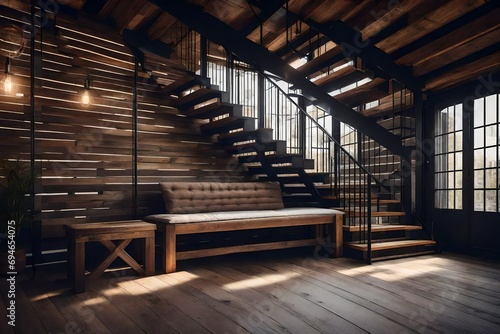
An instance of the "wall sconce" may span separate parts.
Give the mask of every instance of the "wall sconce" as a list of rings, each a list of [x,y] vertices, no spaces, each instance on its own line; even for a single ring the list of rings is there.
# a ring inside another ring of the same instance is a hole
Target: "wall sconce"
[[[88,76],[85,80],[84,86],[84,90],[82,91],[81,98],[81,103],[84,107],[88,107],[91,103],[90,81],[90,79]]]
[[[11,72],[11,67],[10,58],[6,58],[5,72],[2,82],[2,86],[5,93],[9,95],[14,95],[15,93],[15,85],[13,81],[13,76]]]

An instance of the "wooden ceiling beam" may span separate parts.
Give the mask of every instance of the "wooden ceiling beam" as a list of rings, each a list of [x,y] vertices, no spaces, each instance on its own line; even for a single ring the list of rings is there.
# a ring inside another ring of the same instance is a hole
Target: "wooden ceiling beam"
[[[367,68],[375,72],[379,69],[388,75],[414,91],[422,90],[423,82],[412,75],[411,69],[394,63],[389,55],[378,48],[369,40],[363,40],[360,32],[350,27],[343,22],[338,20],[327,25],[318,23],[311,20],[305,22],[321,33],[329,38],[343,49],[345,57],[350,58],[359,57],[367,64]]]
[[[315,104],[322,106],[334,117],[358,129],[396,154],[402,156],[405,160],[409,161],[409,152],[403,147],[399,137],[391,133],[379,125],[374,120],[364,116],[332,97],[319,87],[307,79],[303,75],[281,59],[262,47],[248,39],[236,30],[214,17],[200,10],[200,8],[192,5],[183,0],[171,1],[149,0],[154,4],[176,17],[187,25],[204,35],[207,39],[219,44],[231,51],[242,60],[258,70],[270,72],[301,89],[304,95],[316,98]]]
[[[477,8],[453,21],[426,35],[390,54],[399,63],[405,65],[415,65],[426,60],[429,57],[434,57],[439,55],[449,49],[464,43],[478,35],[483,34],[493,29],[499,25],[500,9],[500,2],[491,1],[486,3],[481,7]]]

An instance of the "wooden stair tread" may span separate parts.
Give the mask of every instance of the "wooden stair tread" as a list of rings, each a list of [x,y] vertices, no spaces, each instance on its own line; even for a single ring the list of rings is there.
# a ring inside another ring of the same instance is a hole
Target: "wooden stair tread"
[[[175,105],[179,108],[202,103],[202,102],[210,100],[216,98],[222,98],[224,94],[228,94],[221,91],[208,88],[201,88],[193,92],[182,97],[175,101]]]
[[[401,217],[406,215],[406,213],[404,212],[388,211],[374,211],[376,212],[371,212],[371,216],[374,217]],[[345,212],[347,214],[351,217],[364,217],[368,214],[367,213],[366,211],[349,211],[343,208],[331,208],[333,209]]]
[[[211,134],[222,133],[228,131],[232,129],[241,128],[244,130],[251,131],[255,130],[255,119],[246,117],[239,118],[231,117],[227,117],[216,121],[201,125],[201,129],[202,133]]]
[[[202,119],[208,119],[226,114],[229,114],[234,117],[241,116],[243,115],[242,106],[228,103],[215,102],[208,104],[198,108],[191,108],[185,112],[186,116]]]
[[[257,141],[261,143],[267,143],[273,140],[272,136],[273,132],[273,129],[267,128],[263,128],[252,131],[237,131],[229,133],[219,135],[217,138],[220,144],[228,144],[233,143],[253,140]]]
[[[392,241],[376,243],[372,243],[372,251],[377,251],[381,250],[401,248],[419,246],[435,245],[437,243],[432,240],[400,240],[396,241]],[[355,242],[344,242],[345,246],[354,249],[363,251],[367,251],[367,244],[362,244]]]
[[[404,231],[417,230],[421,230],[422,228],[421,226],[413,225],[384,225],[372,224],[372,232],[396,231]],[[363,231],[367,230],[367,226],[350,226],[344,225],[342,230],[349,232],[354,232]]]
[[[332,199],[349,200],[352,202],[359,202],[360,195],[352,196],[340,195],[342,196],[335,196],[330,195],[326,196],[323,196],[323,199],[327,199],[325,200]],[[371,203],[374,205],[378,204],[382,205],[393,204],[400,204],[400,200],[394,199],[381,199],[377,201],[377,200],[373,194],[372,197]]]

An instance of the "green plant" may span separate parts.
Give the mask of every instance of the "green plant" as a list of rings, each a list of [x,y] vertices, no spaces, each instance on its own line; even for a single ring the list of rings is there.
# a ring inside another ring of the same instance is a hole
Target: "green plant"
[[[31,170],[30,164],[17,159],[18,160],[0,160],[0,220],[0,233],[6,233],[9,220],[15,222],[16,235],[18,235],[21,229],[25,224],[25,216],[28,210],[28,206],[27,195],[30,191],[32,183],[33,177]]]

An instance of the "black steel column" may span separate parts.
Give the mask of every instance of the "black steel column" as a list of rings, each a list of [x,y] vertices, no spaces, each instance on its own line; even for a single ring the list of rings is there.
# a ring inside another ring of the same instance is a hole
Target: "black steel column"
[[[298,142],[300,150],[302,157],[306,158],[306,147],[307,143],[306,138],[307,134],[306,121],[306,115],[302,112],[299,111],[299,115],[298,119],[299,123],[299,135]],[[305,98],[301,96],[302,97],[298,97],[298,104],[301,109],[305,111],[307,107],[306,103]]]
[[[37,154],[36,145],[36,136],[35,127],[37,118],[37,114],[39,107],[35,105],[35,95],[36,79],[37,75],[41,75],[42,59],[42,31],[40,31],[40,55],[36,51],[36,2],[33,0],[31,2],[31,12],[30,61],[30,155],[31,171],[33,178],[30,194],[31,204],[31,222],[32,259],[33,269],[35,269],[36,264],[40,262],[42,253],[41,236],[41,228],[40,203],[37,203],[35,195],[37,188],[36,165],[37,163],[36,158]]]
[[[134,218],[137,219],[138,217],[138,126],[137,97],[138,72],[139,64],[138,60],[135,56],[134,76],[133,95],[133,116],[132,123],[133,131],[132,135],[133,145],[132,169],[133,169],[132,181],[133,187],[132,191],[133,211]]]
[[[258,118],[258,128],[261,129],[265,127],[265,116],[266,112],[265,107],[265,79],[261,72],[258,73],[257,90],[258,90],[257,95]]]
[[[208,77],[208,61],[207,57],[208,55],[207,44],[207,40],[204,36],[200,36],[200,75],[204,77]]]

